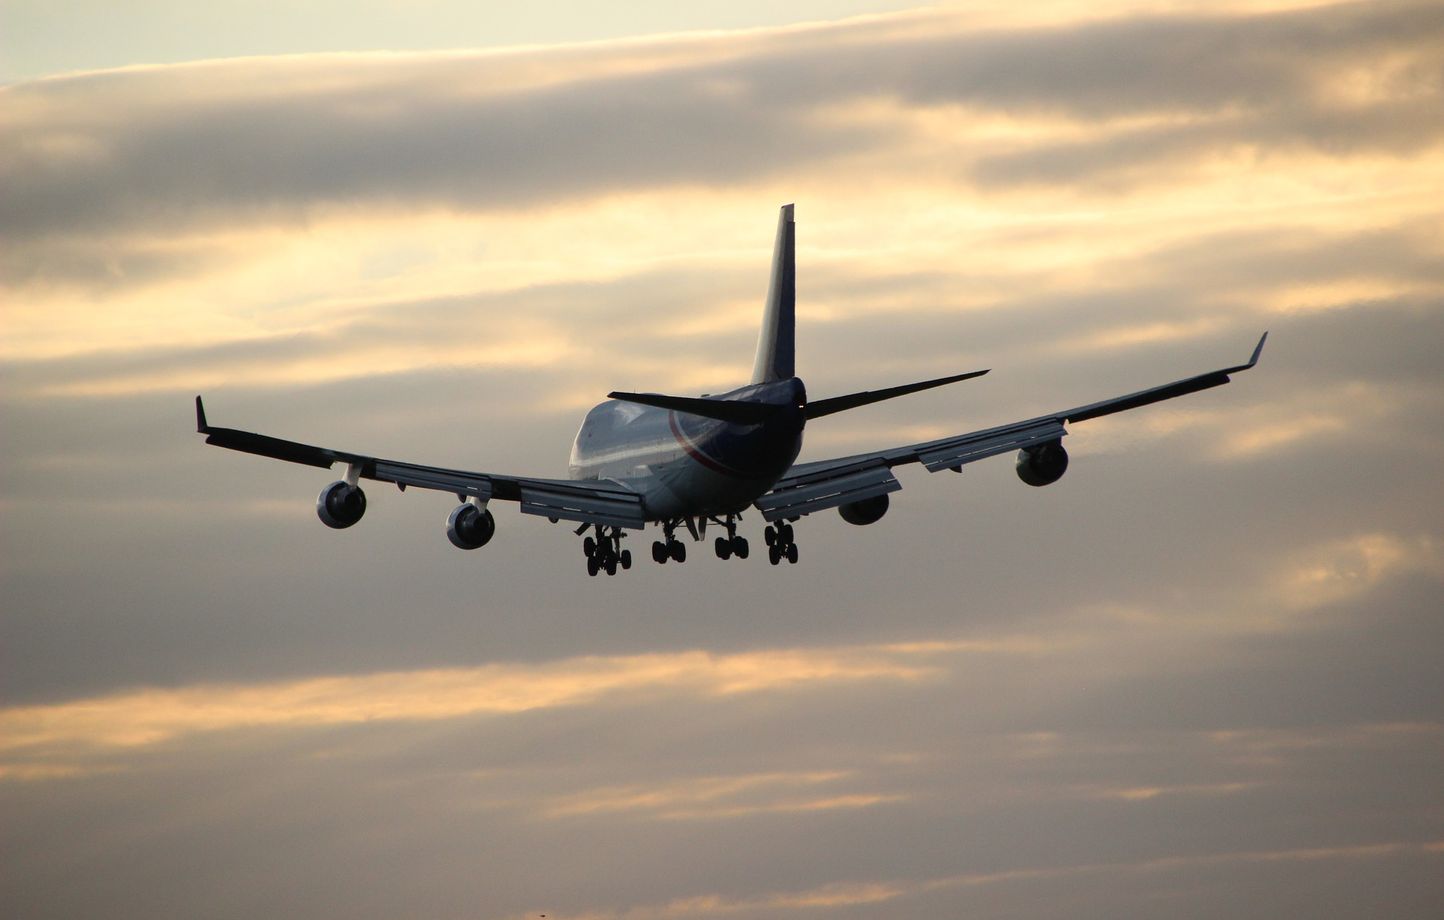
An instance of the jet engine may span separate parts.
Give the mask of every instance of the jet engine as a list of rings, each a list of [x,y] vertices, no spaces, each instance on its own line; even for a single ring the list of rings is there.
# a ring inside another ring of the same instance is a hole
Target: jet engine
[[[356,524],[362,517],[366,509],[366,499],[363,490],[344,481],[336,481],[324,488],[317,499],[317,513],[321,521],[329,527],[336,529],[344,529]]]
[[[872,524],[881,519],[889,508],[889,496],[885,493],[866,499],[838,506],[839,515],[848,523],[860,526]]]
[[[447,536],[453,545],[464,550],[474,550],[482,547],[488,543],[495,533],[495,521],[491,511],[470,503],[464,503],[455,508],[449,516],[446,527]]]
[[[1059,439],[1020,450],[1016,462],[1016,472],[1020,479],[1031,486],[1040,487],[1054,483],[1062,477],[1068,467],[1068,456]]]

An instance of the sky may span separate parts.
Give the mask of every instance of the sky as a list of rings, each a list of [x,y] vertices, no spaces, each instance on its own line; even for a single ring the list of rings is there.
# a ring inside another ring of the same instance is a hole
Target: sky
[[[864,3],[541,4],[504,12],[473,4],[4,3],[0,7],[0,906],[5,917],[716,918],[1438,917],[1444,884],[1444,8],[1430,2]],[[986,428],[1241,362],[1268,329],[1263,362],[1225,387],[1072,427],[1069,474],[1043,490],[1022,485],[1005,457],[937,475],[906,468],[886,518],[859,529],[826,512],[797,523],[798,566],[719,560],[697,545],[685,566],[641,562],[623,576],[591,579],[572,531],[497,505],[497,537],[481,552],[457,552],[442,534],[450,497],[371,485],[366,520],[333,533],[313,513],[326,472],[214,449],[194,433],[193,396],[204,392],[211,423],[437,466],[559,478],[581,414],[613,389],[702,394],[746,381],[780,204],[797,203],[799,373],[815,398],[988,367],[989,376],[812,423],[804,460]]]

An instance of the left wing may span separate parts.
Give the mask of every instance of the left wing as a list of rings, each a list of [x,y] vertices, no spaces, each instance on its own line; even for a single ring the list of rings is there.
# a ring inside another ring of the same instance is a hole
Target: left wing
[[[618,483],[610,481],[551,480],[447,469],[385,459],[309,445],[250,432],[208,425],[200,395],[196,397],[197,431],[205,435],[208,444],[285,461],[330,469],[337,461],[347,465],[347,482],[363,479],[394,483],[403,490],[408,486],[456,494],[458,499],[502,500],[519,502],[521,512],[556,519],[636,529],[646,526],[641,494]]]
[[[1046,451],[1051,444],[1058,448],[1049,459],[1066,467],[1066,455],[1058,442],[1067,434],[1066,425],[1140,407],[1228,383],[1231,375],[1256,366],[1268,335],[1264,332],[1247,363],[1190,377],[1130,394],[1002,426],[916,444],[829,460],[796,464],[755,504],[768,522],[794,518],[817,511],[861,501],[901,489],[901,485],[891,471],[894,466],[920,462],[930,473],[948,469],[959,471],[964,464],[1016,450]],[[1050,481],[1062,475],[1060,468]]]

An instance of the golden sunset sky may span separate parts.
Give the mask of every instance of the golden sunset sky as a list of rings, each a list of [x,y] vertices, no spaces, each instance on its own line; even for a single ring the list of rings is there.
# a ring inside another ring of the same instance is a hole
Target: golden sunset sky
[[[1444,11],[1438,3],[868,3],[535,4],[521,11],[455,2],[61,4],[0,0],[0,842],[0,913],[7,917],[694,918],[1438,916],[1444,895]],[[799,566],[711,559],[588,580],[571,531],[498,506],[498,539],[479,553],[456,552],[441,533],[450,498],[371,487],[366,521],[328,532],[311,510],[327,473],[207,448],[193,430],[192,397],[204,392],[212,423],[426,464],[558,478],[580,416],[611,389],[712,393],[747,380],[779,204],[797,211],[799,371],[814,398],[987,367],[989,377],[811,424],[804,460],[984,428],[1241,362],[1269,329],[1262,364],[1227,387],[1074,427],[1069,475],[1046,490],[1023,487],[1003,458],[938,477],[906,469],[888,517],[861,530],[823,513],[798,523]]]

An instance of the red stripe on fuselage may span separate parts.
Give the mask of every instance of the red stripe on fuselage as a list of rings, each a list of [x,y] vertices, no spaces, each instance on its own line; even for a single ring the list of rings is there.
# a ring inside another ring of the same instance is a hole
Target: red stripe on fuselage
[[[677,422],[675,411],[669,411],[669,426],[675,438],[686,454],[692,459],[711,471],[738,478],[749,478],[737,470],[732,469],[705,455],[696,445],[681,429]]]

